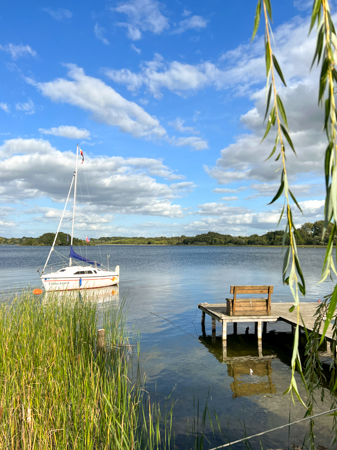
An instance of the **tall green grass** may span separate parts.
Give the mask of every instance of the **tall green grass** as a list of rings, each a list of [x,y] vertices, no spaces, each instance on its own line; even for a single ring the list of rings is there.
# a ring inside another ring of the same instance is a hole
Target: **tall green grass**
[[[29,294],[24,294],[9,303],[0,306],[0,448],[9,449],[164,449],[173,447],[172,430],[172,409],[162,417],[159,405],[153,404],[148,393],[144,390],[144,380],[131,374],[131,359],[138,356],[137,351],[133,354],[125,333],[122,309],[110,307],[99,308],[95,300],[53,296],[44,301]],[[106,350],[101,352],[96,352],[97,328],[98,317],[106,331]]]

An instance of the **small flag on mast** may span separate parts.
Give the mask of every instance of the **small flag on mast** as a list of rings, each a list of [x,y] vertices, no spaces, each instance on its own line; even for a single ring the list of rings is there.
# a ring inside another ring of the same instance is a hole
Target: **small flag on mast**
[[[89,244],[90,240],[86,235],[86,242],[88,242]]]
[[[82,160],[81,164],[85,163],[84,162],[84,155],[82,150],[80,148],[80,155],[81,153]]]

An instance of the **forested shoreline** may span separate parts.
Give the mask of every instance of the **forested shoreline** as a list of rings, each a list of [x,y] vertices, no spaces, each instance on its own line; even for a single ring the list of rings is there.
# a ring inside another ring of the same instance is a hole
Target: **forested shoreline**
[[[123,237],[119,236],[113,237],[90,238],[90,243],[74,237],[74,245],[199,245],[232,246],[282,246],[285,231],[279,231],[270,231],[261,236],[256,234],[249,236],[234,236],[214,232],[210,232],[194,236],[166,237]],[[322,238],[324,225],[324,221],[317,221],[313,223],[307,222],[297,229],[298,234],[297,239],[299,245],[310,245],[318,246],[327,244],[331,230],[332,224],[330,223],[323,239]],[[52,246],[52,244],[56,233],[46,233],[37,238],[30,237],[14,238],[8,238],[0,237],[0,245]],[[58,236],[56,243],[57,246],[64,246],[69,245],[70,240],[68,235],[61,232]],[[287,245],[287,238],[285,242]]]

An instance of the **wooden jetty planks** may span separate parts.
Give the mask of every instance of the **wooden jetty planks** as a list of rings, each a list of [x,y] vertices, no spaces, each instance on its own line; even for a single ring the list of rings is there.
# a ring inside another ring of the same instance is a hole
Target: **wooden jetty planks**
[[[231,316],[227,315],[227,305],[223,303],[213,304],[206,304],[208,303],[199,304],[198,307],[203,313],[203,322],[206,314],[207,314],[217,321],[221,322],[225,326],[223,330],[223,339],[227,329],[227,323],[263,322],[275,322],[280,319],[285,321],[292,325],[296,325],[297,321],[297,312],[296,307],[293,312],[289,312],[290,307],[293,306],[293,303],[280,303],[271,303],[271,315],[267,315]],[[313,330],[315,319],[314,313],[315,314],[318,304],[314,302],[300,302],[300,314],[307,329],[311,331]],[[332,340],[332,326],[330,323],[326,334],[326,338]],[[302,327],[302,319],[300,323]]]

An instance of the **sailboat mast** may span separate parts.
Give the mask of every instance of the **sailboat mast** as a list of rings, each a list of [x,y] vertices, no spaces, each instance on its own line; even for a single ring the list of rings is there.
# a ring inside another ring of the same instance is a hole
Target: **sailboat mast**
[[[75,213],[76,203],[77,185],[78,165],[78,160],[79,146],[77,143],[76,162],[76,166],[74,175],[75,175],[74,193],[73,210],[72,223],[71,242],[70,244],[72,247],[73,243],[74,233]],[[72,259],[70,256],[69,262],[69,266],[73,265],[72,264]]]

